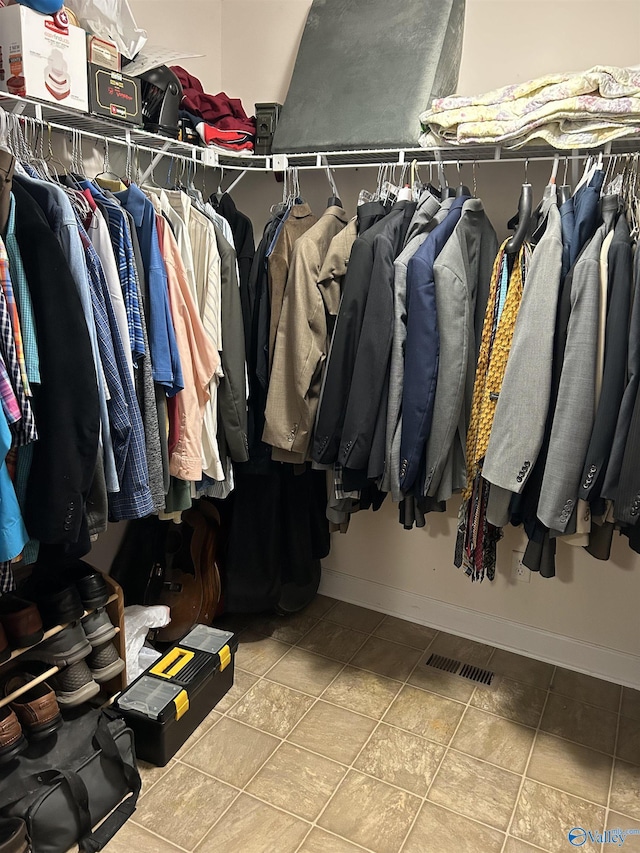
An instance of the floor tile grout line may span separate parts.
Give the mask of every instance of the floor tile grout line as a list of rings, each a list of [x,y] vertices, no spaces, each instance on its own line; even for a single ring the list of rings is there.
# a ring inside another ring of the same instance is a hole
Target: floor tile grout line
[[[397,852],[402,853],[405,847],[413,829],[423,809],[434,783],[449,752],[449,748],[466,714],[472,699],[478,689],[476,685],[472,691],[466,704],[465,710],[461,714],[457,724],[448,742],[445,746],[441,759],[428,785],[419,807]]]
[[[171,768],[170,762],[172,759],[165,765],[165,772],[161,774],[161,776],[154,780],[152,784],[145,790],[141,789],[140,798],[147,795],[155,786],[156,784],[164,778]],[[144,787],[144,779],[143,781],[143,789]]]
[[[424,657],[426,656],[429,650],[441,632],[437,632],[432,639],[421,653],[419,658],[416,663],[412,668],[405,680],[404,684],[409,684],[409,679],[413,676]]]
[[[362,851],[362,853],[375,853],[369,848],[367,848],[355,842],[345,838],[334,831],[328,830],[323,827],[317,827],[315,823],[310,826],[309,830],[296,850],[295,853],[299,853],[302,851],[303,847],[315,827],[320,830],[335,838],[346,841],[354,846],[358,851]]]
[[[326,618],[325,616],[321,617],[321,621],[326,621],[344,628],[352,630],[359,631],[363,633],[367,633],[369,637],[374,636],[374,632],[380,627],[386,616],[386,614],[382,614],[378,611],[369,610],[378,614],[380,617],[379,621],[375,624],[373,628],[368,631],[358,628],[353,628],[349,625]],[[328,613],[337,608],[335,605]],[[345,603],[349,602],[342,602]]]
[[[621,687],[619,701],[616,728],[613,751],[614,755],[611,768],[608,793],[605,809],[605,818],[603,832],[606,829],[611,809],[611,797],[613,788],[613,784],[616,766],[620,727],[622,712],[622,707],[624,692]],[[601,846],[601,851],[604,851],[604,840]]]
[[[554,680],[557,668],[558,667],[554,667],[550,683],[546,694],[528,756],[521,778],[514,804],[505,834],[505,839],[500,853],[504,853],[511,830],[522,792],[527,777],[527,773],[538,738],[541,728],[543,718],[551,693],[551,686]]]
[[[136,821],[135,816],[130,818],[131,822],[138,828],[149,834],[153,837],[160,839],[162,841],[170,844],[179,850],[184,851],[184,853],[192,853],[190,852],[196,848],[187,848],[165,837],[141,824]]]
[[[219,818],[214,821],[214,822],[201,837],[198,841],[191,849],[191,851],[195,851],[204,841],[224,814],[232,807],[242,793],[242,790],[237,788],[236,786],[228,786],[234,788],[235,794],[229,803],[226,809],[225,808]]]

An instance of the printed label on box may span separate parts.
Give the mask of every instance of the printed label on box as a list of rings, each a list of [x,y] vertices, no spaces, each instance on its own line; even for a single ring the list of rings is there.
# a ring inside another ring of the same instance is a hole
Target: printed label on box
[[[64,9],[53,16],[45,16],[21,5],[0,8],[0,55],[7,58],[9,77],[5,79],[5,68],[0,73],[0,89],[15,95],[31,97],[64,105],[88,112],[88,90],[86,72],[86,33],[79,28],[70,25]]]

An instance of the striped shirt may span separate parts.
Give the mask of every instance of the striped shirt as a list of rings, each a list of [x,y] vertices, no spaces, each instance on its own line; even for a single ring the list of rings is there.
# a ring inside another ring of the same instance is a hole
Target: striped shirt
[[[10,274],[18,310],[28,384],[40,384],[40,366],[34,315],[31,296],[15,233],[15,199],[12,192],[10,199],[10,205],[9,214],[4,241],[9,261]]]

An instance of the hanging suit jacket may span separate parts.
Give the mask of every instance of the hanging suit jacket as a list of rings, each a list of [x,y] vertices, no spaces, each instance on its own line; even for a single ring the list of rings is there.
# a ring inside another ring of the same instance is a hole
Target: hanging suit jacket
[[[327,327],[325,305],[317,282],[323,262],[333,237],[344,229],[347,223],[347,215],[341,207],[331,206],[308,231],[297,239],[294,245],[276,338],[273,365],[268,391],[263,441],[273,446],[272,458],[277,461],[301,464],[307,459],[320,388],[321,372],[326,356],[327,346]]]
[[[440,356],[431,430],[426,446],[425,493],[440,500],[446,500],[466,483],[465,451],[467,426],[470,415],[476,366],[493,265],[498,249],[497,236],[479,199],[470,199],[464,204],[459,222],[434,264],[435,295],[440,341]]]
[[[393,501],[398,502],[404,498],[400,488],[399,470],[400,466],[400,448],[402,424],[402,400],[404,373],[404,356],[407,318],[406,309],[406,287],[408,263],[427,237],[429,231],[443,219],[450,205],[444,206],[431,193],[426,192],[420,200],[407,234],[408,239],[403,250],[394,263],[394,324],[389,373],[389,389],[387,411],[385,461],[385,469],[381,486],[383,491],[391,492]]]
[[[431,233],[409,263],[407,273],[407,337],[405,347],[405,369],[402,404],[403,418],[401,441],[400,486],[404,493],[420,493],[422,489],[423,462],[426,443],[431,430],[439,362],[439,339],[434,276],[434,263],[453,232],[460,218],[467,196],[461,196],[453,201],[447,217]]]
[[[365,303],[353,366],[352,376],[337,459],[345,467],[345,488],[351,489],[348,470],[366,472],[365,478],[376,479],[382,475],[384,467],[384,433],[386,426],[388,383],[388,366],[393,330],[393,295],[394,261],[403,245],[407,230],[416,209],[415,202],[403,201],[397,203],[389,214],[381,223],[378,232],[372,234],[378,226],[374,226],[365,233],[362,239],[371,238],[372,264],[368,286],[365,278],[361,279],[363,299]]]
[[[573,197],[567,200],[560,208],[562,223],[563,247],[563,254],[562,277],[564,278],[577,259],[580,252],[596,231],[599,214],[600,193],[604,178],[604,170],[598,169],[591,178],[588,185],[580,187]]]
[[[353,245],[358,235],[358,217],[353,217],[343,229],[333,237],[330,244],[318,276],[318,288],[324,302],[327,319],[327,328],[328,338],[332,335],[341,300],[343,281],[348,265]]]
[[[618,217],[608,255],[608,306],[606,324],[602,388],[594,425],[585,460],[579,496],[593,505],[600,496],[624,391],[629,339],[628,334],[633,261],[630,234],[626,216]]]
[[[576,262],[571,287],[571,305],[564,356],[547,457],[537,513],[538,518],[548,528],[564,533],[576,505],[581,475],[594,421],[596,350],[599,302],[600,254],[602,243],[609,228],[603,223]]]
[[[225,192],[219,202],[215,194],[210,197],[210,202],[229,223],[232,231],[237,258],[241,302],[242,310],[247,364],[249,360],[249,353],[248,349],[251,336],[251,308],[249,292],[249,279],[255,251],[254,233],[251,220],[244,214],[238,210],[230,195]]]
[[[76,286],[61,248],[38,205],[17,182],[13,187],[16,203],[16,234],[32,298],[41,363],[41,385],[33,388],[33,407],[40,438],[35,444],[26,497],[25,519],[30,535],[44,543],[59,544],[76,543],[85,525],[84,509],[95,472],[100,431],[100,415],[97,381],[90,338]]]
[[[618,416],[608,465],[602,491],[602,496],[607,499],[616,500],[627,440],[640,384],[640,253],[636,249],[633,265],[633,297],[629,331],[627,370],[627,382]]]
[[[278,236],[273,250],[268,261],[269,287],[270,296],[269,355],[269,370],[272,364],[276,337],[293,248],[297,239],[314,225],[317,219],[308,204],[294,204]]]
[[[319,463],[328,464],[338,461],[345,463],[343,458],[338,459],[346,408],[350,392],[369,287],[374,264],[374,238],[389,225],[384,208],[378,203],[368,203],[358,208],[358,224],[359,236],[354,242],[343,284],[342,298],[331,344],[317,420],[311,455],[313,460]],[[400,202],[388,215],[395,224],[404,220],[404,208],[408,202]]]
[[[536,462],[543,439],[550,398],[554,335],[562,262],[562,241],[560,216],[555,196],[546,200],[542,211],[546,218],[546,229],[534,251],[518,316],[504,379],[497,404],[488,447],[483,467],[483,477],[495,487],[514,493],[521,493]]]

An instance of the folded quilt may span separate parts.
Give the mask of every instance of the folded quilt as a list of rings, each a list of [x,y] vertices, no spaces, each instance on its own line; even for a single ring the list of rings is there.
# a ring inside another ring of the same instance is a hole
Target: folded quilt
[[[597,66],[578,74],[552,74],[523,83],[513,84],[478,96],[468,97],[452,96],[434,100],[430,109],[419,115],[424,132],[419,141],[425,147],[487,143],[502,144],[510,148],[517,148],[537,139],[556,147],[573,149],[598,146],[614,139],[640,132],[640,70],[607,66]]]

